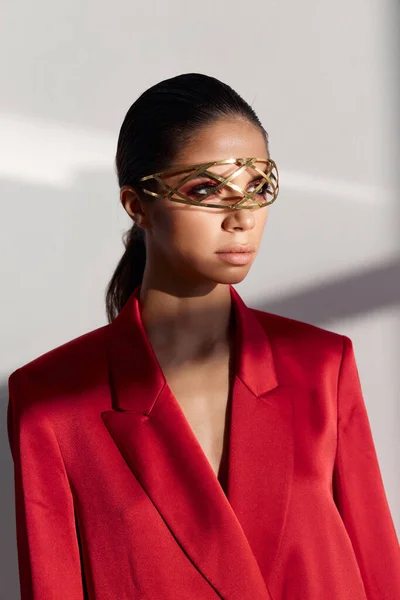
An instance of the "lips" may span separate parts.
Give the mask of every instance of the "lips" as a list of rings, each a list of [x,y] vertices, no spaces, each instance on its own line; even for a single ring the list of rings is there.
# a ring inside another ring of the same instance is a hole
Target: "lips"
[[[233,253],[237,254],[238,253],[251,253],[255,252],[255,246],[250,244],[235,244],[219,250],[216,252],[219,253],[228,254]]]

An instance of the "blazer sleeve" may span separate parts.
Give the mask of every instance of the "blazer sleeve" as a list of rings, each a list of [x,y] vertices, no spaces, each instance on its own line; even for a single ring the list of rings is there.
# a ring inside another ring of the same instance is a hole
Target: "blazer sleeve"
[[[61,453],[52,425],[42,409],[38,410],[36,403],[29,398],[32,394],[27,381],[22,386],[20,374],[16,370],[9,378],[9,399],[7,413],[8,436],[14,467],[16,529],[21,600],[83,600],[84,596],[81,572],[79,547],[76,532],[73,499]]]
[[[400,600],[400,548],[386,496],[366,408],[363,397],[352,341],[343,335],[344,343],[342,359],[339,375],[337,403],[338,429],[337,452],[333,480],[333,489],[336,503],[352,543],[359,567],[368,600]]]

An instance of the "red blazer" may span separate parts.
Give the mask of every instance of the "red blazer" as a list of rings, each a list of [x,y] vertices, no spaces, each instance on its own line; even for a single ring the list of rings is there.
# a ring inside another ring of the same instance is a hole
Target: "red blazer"
[[[15,468],[15,493],[21,600],[217,600],[400,600],[400,549],[385,494],[350,338],[300,322],[247,307],[231,285],[231,294],[236,320],[237,359],[231,400],[226,490],[222,487],[167,383],[142,324],[137,288],[112,324],[105,325],[44,354],[13,372],[9,380],[8,432]]]

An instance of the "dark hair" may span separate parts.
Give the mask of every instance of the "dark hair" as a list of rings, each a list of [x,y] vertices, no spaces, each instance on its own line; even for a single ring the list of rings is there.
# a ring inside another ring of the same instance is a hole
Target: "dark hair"
[[[157,200],[147,195],[146,200],[140,190],[139,179],[149,174],[166,169],[173,165],[173,161],[179,150],[193,135],[196,130],[220,118],[238,116],[246,119],[262,132],[268,147],[268,135],[251,106],[245,101],[228,85],[211,76],[193,73],[176,76],[158,83],[146,90],[130,107],[121,126],[118,140],[116,156],[116,166],[119,186],[128,185],[135,189],[143,200],[152,201]],[[115,318],[131,294],[142,281],[146,259],[145,237],[144,230],[134,223],[131,229],[124,234],[123,241],[125,250],[107,287],[106,294],[106,310],[109,323]]]

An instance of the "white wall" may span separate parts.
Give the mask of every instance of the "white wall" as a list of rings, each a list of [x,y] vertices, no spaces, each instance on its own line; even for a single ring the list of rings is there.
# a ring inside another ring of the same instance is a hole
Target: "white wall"
[[[400,533],[400,476],[396,464],[400,454],[399,424],[400,372],[400,248],[398,195],[399,189],[399,84],[398,53],[399,8],[396,0],[276,1],[255,0],[251,5],[224,1],[195,3],[173,0],[166,2],[62,2],[14,0],[3,7],[0,41],[0,183],[2,215],[0,222],[1,287],[1,404],[5,412],[7,401],[7,378],[10,372],[43,352],[106,322],[103,291],[122,252],[121,234],[131,223],[119,203],[113,163],[119,127],[129,106],[144,89],[162,79],[184,72],[205,72],[228,82],[253,105],[270,134],[271,154],[281,171],[281,194],[271,209],[261,250],[247,279],[236,288],[248,304],[300,319],[346,334],[353,339],[363,388],[386,490],[396,527]],[[11,463],[4,419],[0,435],[2,496],[0,510],[0,597],[9,600],[18,598]]]

